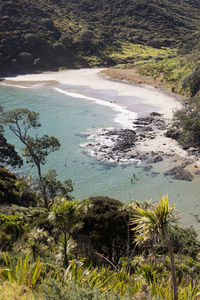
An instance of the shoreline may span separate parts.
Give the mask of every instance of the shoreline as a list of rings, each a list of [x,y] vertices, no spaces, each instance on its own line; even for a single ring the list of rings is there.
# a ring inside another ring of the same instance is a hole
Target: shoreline
[[[96,96],[101,89],[113,95],[107,101],[115,101],[120,104],[127,106],[127,108],[131,110],[131,101],[126,102],[118,97],[134,98],[139,99],[141,103],[147,105],[155,107],[156,111],[162,113],[167,118],[172,118],[172,111],[180,107],[181,105],[176,96],[167,93],[151,86],[145,86],[136,84],[132,84],[122,81],[116,82],[115,80],[111,80],[102,75],[102,71],[106,68],[95,68],[93,69],[65,70],[54,72],[47,72],[34,74],[18,75],[14,77],[5,77],[0,83],[3,85],[20,85],[26,87],[34,87],[60,84],[69,86],[69,90],[73,87],[83,88],[83,95],[88,96]],[[102,95],[105,97],[101,100],[106,100],[106,95]],[[87,90],[89,88],[89,93]],[[102,96],[101,93],[98,94]]]
[[[200,165],[199,161],[195,161],[195,157],[180,147],[177,142],[164,136],[164,132],[166,128],[170,123],[174,110],[181,107],[180,98],[176,95],[171,95],[168,91],[164,91],[158,88],[147,85],[131,82],[126,82],[112,79],[110,80],[105,73],[109,69],[101,68],[91,69],[67,70],[55,72],[46,72],[38,74],[20,75],[13,77],[6,77],[0,84],[4,85],[25,87],[25,88],[46,86],[57,87],[60,83],[67,91],[81,94],[87,97],[92,97],[116,104],[120,105],[128,110],[136,112],[139,115],[137,119],[147,117],[153,112],[159,113],[159,122],[164,122],[165,124],[162,128],[158,128],[151,124],[146,124],[142,125],[143,121],[137,127],[143,126],[142,132],[139,128],[139,137],[133,147],[133,149],[127,149],[119,156],[128,155],[137,158],[139,153],[144,155],[139,155],[139,157],[146,157],[151,153],[163,156],[179,156],[175,163],[181,165],[187,161],[192,162],[191,166],[194,165],[196,166],[188,168],[192,174],[200,170]],[[150,132],[145,129],[151,125]],[[116,141],[120,137],[116,133]],[[116,162],[120,159],[116,156]],[[96,149],[97,153],[100,149]],[[152,161],[151,156],[149,161]]]

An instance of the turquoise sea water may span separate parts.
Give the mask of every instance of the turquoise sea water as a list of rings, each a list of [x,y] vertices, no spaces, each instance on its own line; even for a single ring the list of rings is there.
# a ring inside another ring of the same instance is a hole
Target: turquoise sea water
[[[83,149],[80,145],[86,143],[87,139],[83,134],[89,129],[94,130],[105,127],[113,127],[120,126],[114,121],[117,113],[110,108],[85,99],[77,98],[57,92],[52,87],[32,88],[21,88],[5,86],[0,86],[0,104],[6,110],[23,107],[39,112],[42,125],[40,130],[40,134],[47,134],[56,136],[60,141],[62,146],[59,151],[49,155],[47,163],[43,168],[43,173],[50,169],[55,169],[60,179],[72,179],[74,187],[73,196],[78,199],[83,199],[90,196],[103,195],[113,197],[127,203],[130,199],[140,200],[151,199],[158,200],[160,196],[168,193],[171,201],[175,201],[176,205],[180,212],[182,223],[187,226],[194,225],[198,232],[200,227],[196,219],[200,211],[199,206],[200,182],[200,178],[196,177],[192,182],[173,180],[169,177],[164,177],[163,172],[170,168],[172,162],[167,160],[156,164],[150,172],[145,172],[142,165],[132,165],[126,166],[120,165],[112,166],[103,163],[85,154]],[[6,136],[9,142],[15,144],[18,151],[22,146],[14,135],[6,130]],[[25,164],[21,171],[26,174],[31,173],[36,176],[36,170],[31,168]],[[133,184],[130,183],[130,178],[134,172],[137,178]]]

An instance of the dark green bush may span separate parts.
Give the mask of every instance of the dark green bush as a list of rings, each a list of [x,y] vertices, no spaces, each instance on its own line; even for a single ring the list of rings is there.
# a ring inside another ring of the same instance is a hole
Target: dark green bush
[[[10,172],[5,168],[0,167],[0,204],[9,204],[7,205],[16,204],[23,206],[35,206],[36,204],[36,196],[35,194],[25,181],[21,179],[16,179],[18,178],[14,174]]]
[[[80,248],[87,250],[88,249],[87,255],[94,255],[95,251],[99,252],[107,257],[113,261],[118,261],[121,256],[125,255],[125,250],[127,246],[127,229],[129,217],[129,213],[121,209],[123,204],[119,201],[108,197],[100,197],[92,197],[88,199],[83,201],[83,206],[85,206],[85,213],[80,216],[80,223],[82,223],[82,227],[79,232],[80,235],[76,242],[80,244]]]
[[[23,52],[18,55],[19,61],[20,63],[25,64],[32,64],[33,62],[33,55],[30,53]]]
[[[24,36],[25,42],[29,43],[34,46],[35,44],[36,46],[39,41],[39,39],[37,35],[35,34],[29,33]]]
[[[25,229],[25,224],[23,220],[22,220],[20,216],[15,216],[0,214],[0,229],[1,227],[0,234],[0,246],[1,250],[7,250],[11,248],[14,241],[16,241],[23,233]]]
[[[200,65],[199,65],[195,67],[195,69],[192,74],[191,74],[183,80],[182,85],[183,89],[185,89],[189,88],[190,93],[192,97],[195,96],[200,89]]]
[[[174,113],[173,122],[171,127],[168,133],[169,137],[171,135],[175,137],[182,146],[186,149],[190,147],[200,147],[200,98],[193,98],[184,102],[183,107],[179,110],[178,110]]]

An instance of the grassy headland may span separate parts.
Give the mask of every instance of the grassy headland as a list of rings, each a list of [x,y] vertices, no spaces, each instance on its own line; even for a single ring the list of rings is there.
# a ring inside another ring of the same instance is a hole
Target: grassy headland
[[[124,79],[131,82],[142,83],[152,85],[156,87],[163,87],[173,92],[186,96],[190,96],[190,90],[183,85],[184,79],[188,77],[195,69],[199,59],[194,59],[194,52],[186,56],[181,55],[176,48],[167,48],[163,47],[158,49],[143,45],[139,45],[125,42],[121,44],[121,51],[112,52],[110,56],[115,62],[116,66],[102,72],[114,79],[122,80]]]

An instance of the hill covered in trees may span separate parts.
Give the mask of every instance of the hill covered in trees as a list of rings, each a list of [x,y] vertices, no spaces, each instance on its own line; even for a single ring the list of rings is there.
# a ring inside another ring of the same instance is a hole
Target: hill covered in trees
[[[193,36],[198,37],[198,30],[200,22],[200,5],[199,1],[192,1],[184,0],[176,3],[171,0],[165,1],[161,0],[157,1],[153,0],[132,1],[122,0],[104,1],[98,2],[89,0],[71,1],[60,0],[56,1],[52,0],[29,1],[25,0],[6,0],[0,2],[0,64],[1,72],[14,71],[23,71],[47,69],[64,66],[86,66],[90,65],[89,56],[94,55],[99,58],[95,61],[95,65],[111,65],[116,63],[109,57],[109,53],[120,48],[120,41],[128,41],[133,43],[146,44],[154,47],[169,46],[176,46],[180,45],[186,49],[191,46],[185,46],[185,41]]]

